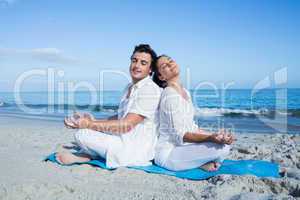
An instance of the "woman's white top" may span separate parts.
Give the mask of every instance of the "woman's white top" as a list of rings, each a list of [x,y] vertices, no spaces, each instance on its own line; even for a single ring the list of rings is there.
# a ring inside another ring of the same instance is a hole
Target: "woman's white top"
[[[122,119],[129,113],[133,113],[144,116],[146,118],[142,122],[138,124],[131,130],[127,133],[123,134],[119,136],[121,138],[122,144],[121,146],[112,146],[108,149],[106,157],[106,163],[108,167],[115,168],[121,166],[149,165],[151,163],[149,161],[154,159],[155,147],[157,140],[157,129],[158,115],[157,117],[159,103],[161,94],[161,89],[153,82],[149,76],[146,77],[135,84],[129,84],[125,89],[119,105],[118,114],[118,119]],[[131,88],[130,96],[127,99],[128,90]]]
[[[183,138],[186,132],[197,132],[198,127],[194,121],[194,114],[195,112],[191,97],[191,96],[188,90],[184,89],[188,96],[188,100],[184,99],[174,88],[170,87],[166,87],[162,92],[161,97],[159,108],[159,137],[158,142],[156,148],[155,162],[162,165],[164,164],[172,150],[177,146],[190,144],[183,142]]]

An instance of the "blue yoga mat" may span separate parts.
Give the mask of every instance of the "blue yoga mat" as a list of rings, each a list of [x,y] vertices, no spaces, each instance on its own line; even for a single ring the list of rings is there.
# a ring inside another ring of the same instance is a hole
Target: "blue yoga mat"
[[[189,170],[181,171],[171,171],[160,167],[154,164],[149,166],[143,166],[127,167],[129,168],[138,170],[142,170],[149,173],[163,174],[165,175],[174,176],[179,178],[195,180],[201,180],[209,178],[218,175],[222,174],[241,175],[254,175],[258,177],[273,177],[278,178],[280,177],[279,172],[279,168],[278,164],[266,161],[256,160],[224,160],[224,161],[218,171],[212,172],[207,172],[198,168]],[[105,169],[114,170],[106,167],[105,160],[93,160],[83,163],[73,163],[76,164],[88,164],[99,167]],[[55,157],[55,152],[44,159],[44,161],[50,161],[59,164]]]

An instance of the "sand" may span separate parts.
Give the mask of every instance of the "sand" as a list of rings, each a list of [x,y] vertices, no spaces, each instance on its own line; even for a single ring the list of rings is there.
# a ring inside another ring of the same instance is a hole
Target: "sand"
[[[0,159],[1,163],[0,174],[0,199],[41,199],[45,200],[66,199],[191,199],[300,199],[300,135],[274,134],[237,134],[237,141],[232,148],[229,159],[261,159],[280,163],[281,166],[286,168],[287,172],[283,178],[276,179],[272,178],[259,178],[252,176],[236,176],[226,175],[214,177],[203,181],[197,181],[185,180],[174,177],[147,173],[140,171],[124,168],[110,171],[85,165],[65,167],[42,161],[45,156],[55,151],[63,150],[67,147],[72,145],[74,131],[64,128],[63,123],[11,118],[1,116],[0,121]]]

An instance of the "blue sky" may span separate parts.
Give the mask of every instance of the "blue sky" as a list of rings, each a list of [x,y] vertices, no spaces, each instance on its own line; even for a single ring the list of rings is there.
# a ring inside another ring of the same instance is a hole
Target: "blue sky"
[[[287,87],[300,87],[299,59],[300,45],[300,1],[294,0],[218,0],[174,1],[170,3],[166,1],[124,1],[42,0],[0,0],[0,91],[12,91],[16,80],[24,72],[34,69],[45,69],[49,67],[64,71],[64,76],[56,77],[56,82],[81,81],[87,81],[93,84],[98,88],[100,72],[104,70],[119,70],[128,74],[129,58],[135,45],[141,43],[149,43],[160,54],[168,54],[180,64],[183,83],[191,88],[205,81],[212,83],[219,87],[224,83],[234,82],[232,88],[252,88],[258,82],[268,76],[272,78],[275,71],[287,66],[288,74]],[[105,77],[105,89],[122,89],[127,82],[126,78],[117,74],[107,73]],[[24,81],[23,90],[46,90],[46,76],[33,76]]]

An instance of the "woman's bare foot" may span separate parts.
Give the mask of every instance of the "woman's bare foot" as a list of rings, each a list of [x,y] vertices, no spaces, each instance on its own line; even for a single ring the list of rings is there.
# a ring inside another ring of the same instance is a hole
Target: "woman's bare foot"
[[[217,171],[221,165],[220,163],[216,162],[210,162],[205,164],[201,166],[200,165],[200,169],[210,172]]]
[[[283,177],[287,175],[287,169],[285,168],[281,168],[279,172],[279,174],[282,178]]]
[[[67,152],[58,152],[60,153],[56,153],[56,158],[57,162],[59,162],[61,164],[68,165],[76,163],[81,163],[90,161],[92,159],[87,155],[75,155],[71,153]]]

